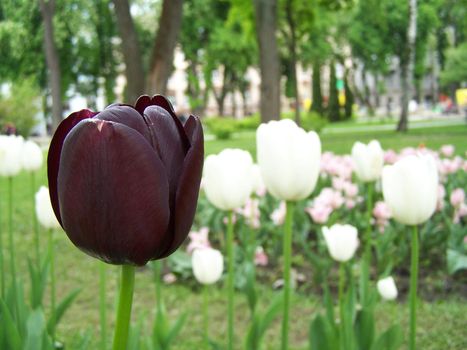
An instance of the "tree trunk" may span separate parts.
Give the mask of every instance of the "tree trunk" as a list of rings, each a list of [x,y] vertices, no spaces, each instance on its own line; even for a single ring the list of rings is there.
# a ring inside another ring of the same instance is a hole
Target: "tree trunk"
[[[148,91],[154,94],[166,94],[167,83],[171,73],[173,64],[174,52],[181,26],[183,5],[183,0],[164,0],[158,29],[152,53],[147,84]]]
[[[277,0],[253,0],[255,11],[257,40],[259,48],[259,54],[261,82],[261,92],[260,105],[261,121],[266,122],[270,120],[278,120],[280,116],[280,80],[279,57],[276,35],[277,21]]]
[[[329,94],[328,113],[329,119],[331,122],[340,121],[340,108],[338,98],[337,81],[335,63],[331,60],[330,69],[330,79]]]
[[[143,64],[139,42],[133,20],[131,16],[129,2],[128,0],[113,0],[117,19],[118,30],[122,41],[122,50],[125,66],[125,74],[127,82],[126,91],[126,102],[133,104],[140,95],[144,93],[145,78]]]
[[[374,114],[374,109],[370,99],[370,90],[368,85],[365,67],[362,67],[361,73],[361,77],[364,91],[363,98],[364,98],[364,102],[367,107],[369,116],[373,116]]]
[[[61,94],[61,74],[60,63],[57,49],[55,44],[54,37],[53,17],[55,10],[55,0],[40,0],[40,7],[42,16],[44,23],[44,45],[45,49],[47,66],[49,71],[49,80],[52,97],[52,132],[56,129],[58,125],[62,120],[63,108]]]
[[[352,92],[352,90],[349,84],[349,75],[350,73],[348,69],[346,69],[344,75],[344,82],[345,100],[345,104],[344,108],[345,114],[344,113],[345,119],[351,119],[352,117],[353,108],[354,100],[354,96]]]
[[[236,118],[237,112],[237,105],[235,95],[235,90],[232,90],[231,95],[232,112],[232,117],[235,118]]]
[[[313,64],[312,77],[312,101],[311,110],[316,112],[322,116],[324,111],[323,105],[323,101],[321,87],[321,64],[316,60]]]
[[[402,95],[401,102],[401,113],[397,129],[397,131],[407,131],[408,127],[408,107],[410,99],[415,53],[415,47],[417,20],[417,0],[409,0],[409,24],[407,34],[407,49],[406,47],[407,60],[401,58],[401,91]]]
[[[298,88],[297,69],[296,36],[296,26],[295,21],[293,17],[292,0],[287,0],[285,7],[286,17],[290,32],[289,48],[291,56],[291,64],[292,86],[294,99],[295,121],[300,126],[300,101]]]

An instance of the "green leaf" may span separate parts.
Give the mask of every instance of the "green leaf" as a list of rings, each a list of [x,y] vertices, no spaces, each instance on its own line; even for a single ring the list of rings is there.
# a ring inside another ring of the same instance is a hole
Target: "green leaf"
[[[0,308],[2,319],[2,327],[4,330],[6,337],[6,344],[8,344],[8,349],[15,350],[20,350],[21,348],[22,339],[11,314],[7,306],[1,298],[0,300]]]
[[[41,309],[35,309],[29,316],[27,322],[27,336],[25,341],[24,350],[42,350],[43,340],[44,336],[48,336],[45,332],[46,328],[45,327],[45,318]]]
[[[55,310],[55,311],[51,316],[47,324],[47,329],[50,335],[51,334],[55,331],[55,330],[60,320],[63,316],[64,314],[71,305],[81,290],[79,287],[71,292],[64,298],[62,300],[58,305]]]
[[[357,313],[355,325],[355,333],[357,342],[359,349],[370,349],[371,346],[374,340],[375,326],[374,313],[372,308],[364,308]]]
[[[467,255],[464,254],[453,249],[448,249],[447,252],[447,259],[448,273],[451,274],[451,275],[460,270],[467,269]]]
[[[334,325],[330,323],[328,319],[319,314],[312,320],[310,325],[309,340],[310,350],[334,350],[338,349],[338,337]]]
[[[49,259],[44,259],[40,268],[41,269],[37,269],[31,261],[32,260],[28,259],[28,265],[30,277],[31,285],[31,297],[30,295],[31,303],[31,308],[35,309],[40,306],[42,306],[43,297],[44,293],[47,283],[49,263]]]
[[[170,329],[166,337],[166,341],[165,341],[167,348],[168,349],[170,345],[174,340],[180,332],[184,325],[186,321],[188,315],[189,314],[185,313],[178,317],[178,318],[174,324]]]
[[[371,350],[397,350],[402,344],[403,336],[402,338],[402,333],[401,329],[399,325],[394,325],[385,331],[376,341],[371,348]]]

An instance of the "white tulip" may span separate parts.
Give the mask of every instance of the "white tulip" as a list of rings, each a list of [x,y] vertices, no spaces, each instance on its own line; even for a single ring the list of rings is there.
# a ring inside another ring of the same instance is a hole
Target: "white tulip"
[[[385,278],[381,279],[377,282],[377,288],[379,293],[384,300],[395,300],[397,297],[398,293],[396,285],[394,279],[390,276]]]
[[[251,155],[246,151],[238,149],[225,149],[217,155],[211,155],[206,158],[204,166],[204,174],[203,179],[204,189],[208,200],[218,208],[224,210],[231,210],[243,206],[251,195],[253,187],[252,176],[253,163]]]
[[[21,158],[22,166],[26,171],[35,171],[40,169],[42,165],[43,160],[43,156],[41,148],[34,141],[28,140],[23,143]]]
[[[20,136],[10,135],[8,136],[4,135],[0,135],[0,176],[8,177],[17,175],[21,171],[22,167],[21,160],[21,155],[24,139]]]
[[[352,156],[355,166],[355,171],[360,180],[364,182],[369,182],[374,181],[380,178],[383,167],[384,161],[384,153],[379,142],[377,140],[373,140],[366,145],[360,142],[355,142],[352,148]]]
[[[268,191],[275,197],[282,200],[296,201],[308,197],[315,188],[320,170],[321,144],[319,137],[314,131],[307,132],[295,124],[292,120],[285,119],[280,121],[272,121],[266,124],[261,124],[257,130],[257,157],[264,183]]]
[[[223,271],[223,267],[224,263],[222,254],[218,250],[210,248],[203,248],[199,249],[195,249],[192,255],[192,266],[194,275],[197,280],[202,284],[212,284],[217,282],[221,278]]]
[[[354,255],[359,245],[358,234],[357,229],[353,226],[349,225],[345,225],[335,224],[329,228],[324,226],[322,230],[327,247],[330,254],[333,259],[340,262],[345,262],[351,259]]]
[[[259,167],[257,164],[254,164],[252,170],[252,176],[253,192],[257,192],[262,191],[265,187],[262,177],[260,168]]]
[[[47,229],[60,228],[60,225],[56,217],[52,207],[48,188],[42,185],[35,195],[35,203],[36,215],[41,225]]]
[[[421,156],[410,155],[400,160],[393,165],[384,167],[382,177],[383,196],[390,209],[395,220],[403,224],[410,225],[418,225],[428,220],[436,209],[438,194],[438,173],[435,161],[431,155],[419,155]]]

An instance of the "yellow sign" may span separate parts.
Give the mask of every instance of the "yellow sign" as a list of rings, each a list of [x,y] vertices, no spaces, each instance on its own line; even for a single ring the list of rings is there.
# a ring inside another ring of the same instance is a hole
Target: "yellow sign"
[[[456,90],[456,100],[459,107],[466,107],[467,105],[467,88],[463,89],[460,89]]]

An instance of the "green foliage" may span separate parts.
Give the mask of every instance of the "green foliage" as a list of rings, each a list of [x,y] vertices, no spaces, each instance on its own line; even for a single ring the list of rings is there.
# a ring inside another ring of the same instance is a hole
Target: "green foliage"
[[[446,57],[446,64],[444,69],[441,74],[441,83],[444,85],[448,85],[454,83],[461,83],[467,81],[467,43],[464,43],[457,47],[447,50]]]
[[[238,130],[256,130],[258,126],[259,126],[261,122],[259,113],[258,113],[253,114],[253,115],[236,120],[236,126]]]
[[[216,139],[225,140],[231,138],[232,134],[236,131],[236,123],[233,118],[223,117],[225,118],[217,117],[206,118],[202,123],[207,127],[209,132],[215,135]]]
[[[37,122],[35,118],[40,110],[40,91],[32,79],[26,79],[21,81],[16,82],[11,86],[11,90],[8,96],[0,96],[0,123],[2,128],[7,123],[13,123],[19,133],[25,137],[29,136],[31,130]]]

